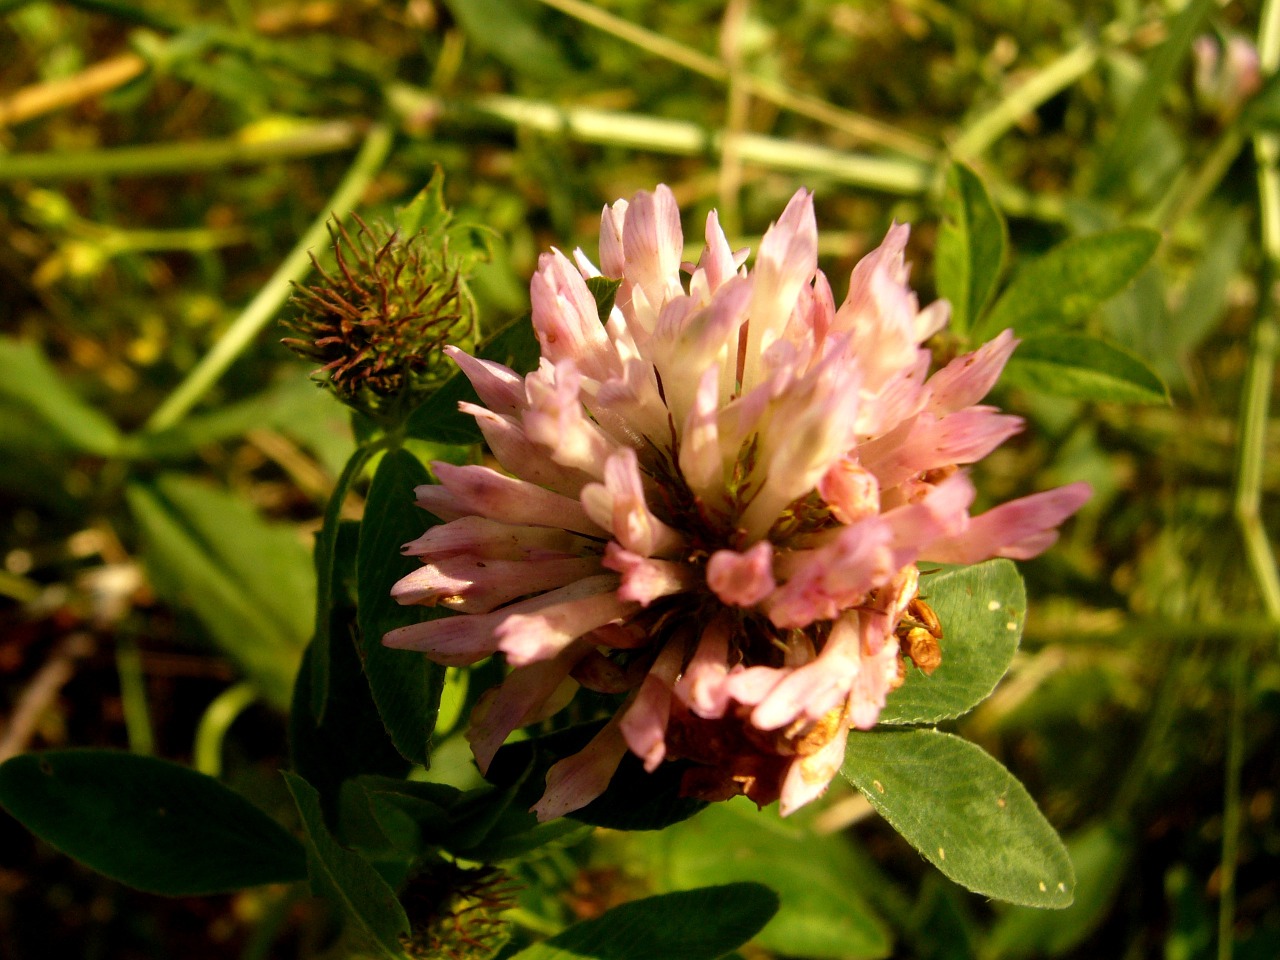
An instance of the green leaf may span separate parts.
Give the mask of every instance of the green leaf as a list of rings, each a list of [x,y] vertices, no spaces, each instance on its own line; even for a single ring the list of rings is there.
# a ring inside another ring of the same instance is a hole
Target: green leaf
[[[547,80],[562,78],[571,71],[558,47],[540,32],[528,4],[514,0],[447,0],[445,4],[472,42],[520,74]]]
[[[799,824],[795,818],[781,819],[772,810],[759,810],[742,798],[711,805],[697,816],[658,832],[609,835],[611,859],[639,868],[657,879],[663,889],[685,889],[711,883],[731,881],[763,881],[780,896],[779,911],[754,939],[761,947],[781,954],[837,960],[888,956],[892,946],[889,931],[860,896],[851,880],[858,872],[848,838],[841,835],[820,836]]]
[[[777,896],[765,886],[754,883],[733,883],[645,898],[616,907],[597,918],[576,924],[554,937],[518,952],[511,960],[715,960],[754,937],[778,908]]]
[[[393,220],[395,229],[402,238],[412,237],[421,231],[430,235],[443,233],[449,224],[452,216],[444,200],[443,188],[444,178],[442,168],[437,164],[427,185],[405,206],[396,210]]]
[[[599,276],[586,279],[586,285],[593,296],[597,305],[598,315],[602,323],[607,321],[615,303],[617,293],[622,283],[622,279]]]
[[[381,641],[385,632],[439,615],[438,609],[399,605],[389,594],[395,582],[421,565],[416,558],[403,556],[399,548],[429,526],[429,515],[415,505],[414,487],[432,482],[428,472],[415,457],[401,449],[387,453],[380,461],[367,498],[360,533],[357,561],[359,651],[365,674],[380,715],[394,744],[404,757],[425,766],[429,765],[429,746],[438,713],[445,669],[420,654],[386,648]]]
[[[308,551],[291,527],[264,522],[247,502],[216,488],[178,475],[163,475],[150,484],[135,483],[126,488],[127,499],[140,528],[145,547],[144,558],[156,591],[177,610],[191,609],[219,647],[231,657],[271,702],[287,707],[292,680],[308,637],[315,588]]]
[[[1020,268],[992,309],[978,325],[973,335],[976,340],[986,340],[1010,326],[1021,336],[1067,328],[1083,322],[1097,307],[1129,284],[1152,256],[1160,241],[1160,233],[1144,228],[1123,228],[1066,240],[1038,259]]]
[[[335,606],[338,602],[337,588],[342,579],[339,572],[337,541],[343,526],[341,512],[348,492],[362,475],[374,451],[370,445],[359,445],[352,453],[328,498],[319,531],[316,536],[313,553],[316,586],[309,682],[311,691],[310,712],[318,721],[323,720],[330,695],[332,647],[332,630],[335,620]]]
[[[251,397],[206,413],[188,417],[175,426],[161,431],[132,434],[125,440],[128,453],[135,458],[178,459],[193,457],[203,446],[219,443],[265,426],[277,429],[312,447],[331,466],[330,450],[345,451],[335,470],[340,468],[349,453],[350,432],[346,425],[348,411],[332,394],[313,381],[297,375],[297,369],[290,365],[287,376]]]
[[[1150,404],[1166,404],[1170,402],[1167,389],[1157,374],[1137,357],[1103,340],[1083,335],[1062,334],[1030,337],[1022,342],[1002,374],[1004,382],[1053,395],[1093,401]]]
[[[329,632],[335,641],[323,647],[314,641],[308,648],[296,681],[289,721],[290,756],[293,768],[319,790],[327,809],[333,810],[342,781],[357,775],[370,773],[402,778],[412,766],[392,744],[374,703],[369,686],[364,677],[352,633],[355,626],[355,564],[360,524],[344,520],[338,527],[334,550],[336,559],[330,575],[332,579]],[[326,657],[326,673],[331,677],[323,716],[313,710],[313,683],[318,659]]]
[[[423,404],[410,415],[405,427],[409,436],[448,444],[469,444],[481,441],[483,437],[472,416],[460,412],[457,407],[460,401],[479,403],[479,399],[466,377],[459,371],[452,376]],[[522,375],[538,367],[540,348],[529,318],[523,317],[509,323],[483,342],[477,350],[477,356],[509,367]]]
[[[1026,610],[1025,590],[1014,563],[999,559],[974,566],[947,568],[921,578],[920,593],[937,615],[943,629],[942,663],[931,676],[911,668],[903,685],[889,696],[878,722],[886,724],[930,724],[961,716],[988,697],[1007,670],[1020,641]]]
[[[1076,899],[1072,906],[1060,912],[1046,913],[1017,907],[1011,908],[999,918],[989,934],[989,944],[994,954],[1003,957],[1021,957],[1044,954],[1058,956],[1076,947],[1100,925],[1110,911],[1125,878],[1134,843],[1129,831],[1104,823],[1099,823],[1088,827],[1067,840],[1067,848],[1077,873]]]
[[[32,428],[19,434],[5,430],[6,439],[21,441],[23,446],[52,447],[107,457],[114,455],[120,446],[120,434],[113,423],[69,389],[36,344],[0,336],[0,419],[24,421]]]
[[[680,796],[680,786],[687,764],[681,761],[667,761],[652,773],[646,772],[639,758],[627,751],[603,794],[582,808],[566,814],[569,818],[592,825],[622,830],[647,830],[658,829],[688,818],[706,806],[705,802]],[[521,783],[513,803],[526,810],[537,802],[544,792],[546,773],[554,763],[583,749],[603,725],[603,721],[581,725],[543,736],[506,744],[496,754],[487,775],[489,781],[500,786]]]
[[[406,956],[401,946],[401,937],[410,934],[409,921],[393,890],[370,863],[359,854],[340,845],[330,832],[325,822],[319,794],[305,779],[284,771],[284,777],[297,806],[305,832],[307,869],[313,893],[330,901],[340,909],[355,948],[372,956],[392,960],[402,960]]]
[[[971,742],[934,730],[854,732],[849,738],[842,774],[860,790],[889,824],[948,878],[977,893],[1024,906],[1062,908],[1072,903],[1075,879],[1068,853],[1023,786],[999,763]]]
[[[46,842],[104,875],[144,891],[175,896],[203,895],[233,891],[260,884],[292,882],[306,876],[303,852],[297,841],[265,813],[218,781],[181,765],[150,757],[105,750],[72,750],[16,756],[0,766],[0,802],[17,820]]]
[[[937,240],[935,267],[938,293],[951,303],[950,329],[962,337],[976,323],[993,292],[1003,263],[1006,245],[1006,229],[1002,216],[993,203],[981,179],[966,166],[955,162],[948,170],[946,191],[942,205],[942,221]]]

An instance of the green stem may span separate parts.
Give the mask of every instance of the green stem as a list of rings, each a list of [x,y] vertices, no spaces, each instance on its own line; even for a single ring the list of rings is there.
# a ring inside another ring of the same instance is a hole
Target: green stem
[[[503,125],[560,136],[580,142],[646,150],[658,153],[691,156],[715,156],[721,149],[721,134],[699,124],[579,106],[567,106],[504,95],[484,96],[473,100],[445,102],[423,89],[397,83],[388,89],[388,99],[393,108],[410,120],[424,116],[469,119],[468,115],[500,121]],[[737,136],[735,145],[740,161],[773,169],[801,172],[888,193],[914,196],[926,192],[933,179],[933,167],[906,157],[884,158],[746,133]]]
[[[221,776],[222,765],[221,758],[222,746],[228,731],[238,716],[257,699],[257,691],[250,683],[240,682],[226,689],[211,702],[202,716],[196,731],[193,752],[193,767],[200,772],[216,778]]]
[[[85,179],[118,176],[149,176],[187,173],[239,165],[251,165],[345,151],[359,141],[361,126],[353,122],[339,120],[309,125],[274,138],[252,141],[233,139],[171,143],[89,150],[0,155],[0,182],[22,179],[40,180]],[[368,136],[376,136],[376,127]]]
[[[1100,48],[1091,40],[1086,40],[1055,60],[1012,91],[993,108],[977,117],[965,127],[951,145],[951,153],[956,159],[967,160],[978,157],[1007,132],[1022,118],[1068,87],[1094,67],[1101,53]]]
[[[330,218],[341,219],[353,208],[370,182],[381,168],[391,148],[393,133],[388,125],[378,124],[371,128],[356,158],[326,207],[249,304],[185,379],[153,414],[144,427],[153,433],[176,425],[208,391],[240,354],[248,347],[288,298],[293,283],[304,277],[310,268],[309,250],[322,243],[326,236],[326,225]]]
[[[140,652],[131,638],[122,635],[117,637],[115,649],[115,658],[120,687],[120,694],[129,748],[134,753],[150,756],[154,751],[154,742],[148,708],[145,677],[142,667]]]
[[[938,150],[931,144],[894,126],[836,106],[822,99],[797,92],[779,83],[732,70],[729,65],[713,57],[610,13],[582,0],[538,0],[542,3],[641,49],[719,83],[739,82],[749,94],[870,143],[876,144],[929,163],[936,161]]]
[[[1233,949],[1236,893],[1235,882],[1241,824],[1241,775],[1244,762],[1244,727],[1249,651],[1248,646],[1241,646],[1232,661],[1231,684],[1231,705],[1227,736],[1222,849],[1221,862],[1219,872],[1218,960],[1231,960]]]

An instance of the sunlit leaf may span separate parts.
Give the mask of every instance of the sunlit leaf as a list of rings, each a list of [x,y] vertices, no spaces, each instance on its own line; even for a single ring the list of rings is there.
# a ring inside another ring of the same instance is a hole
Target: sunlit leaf
[[[947,568],[921,578],[920,595],[931,606],[943,628],[942,662],[931,676],[911,667],[902,687],[890,694],[878,720],[886,724],[916,724],[935,723],[963,715],[985,699],[1004,675],[1018,647],[1026,614],[1025,590],[1015,565],[1007,560],[994,560],[975,566]]]
[[[1004,259],[1006,236],[1004,221],[981,180],[968,167],[957,163],[949,168],[936,249],[935,268],[938,293],[949,301],[951,306],[950,328],[962,337],[979,318],[995,287]]]
[[[986,340],[1010,326],[1020,336],[1066,329],[1080,324],[1101,304],[1124,288],[1150,259],[1160,241],[1160,233],[1143,228],[1123,228],[1066,240],[1038,259],[1019,268],[998,300],[974,331],[974,339]]]
[[[1062,908],[1072,903],[1075,878],[1067,850],[1019,781],[979,747],[960,738],[934,730],[854,732],[849,738],[842,774],[862,791],[885,820],[947,877],[977,893],[1024,906]]]
[[[1093,401],[1150,404],[1166,404],[1170,401],[1167,388],[1156,373],[1137,357],[1103,340],[1083,335],[1061,334],[1029,337],[1021,343],[1002,374],[1004,382],[1053,395]]]

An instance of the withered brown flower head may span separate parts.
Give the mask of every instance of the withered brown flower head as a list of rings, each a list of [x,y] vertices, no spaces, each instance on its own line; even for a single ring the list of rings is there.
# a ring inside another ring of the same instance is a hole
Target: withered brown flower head
[[[441,350],[448,343],[468,343],[475,323],[465,279],[443,236],[420,232],[406,238],[381,223],[369,224],[354,213],[355,236],[340,222],[329,223],[335,265],[330,272],[312,255],[318,283],[296,286],[293,301],[298,313],[284,323],[299,335],[281,340],[298,354],[322,365],[311,375],[329,387],[343,401],[375,417],[389,408],[411,408],[415,395],[446,377]]]
[[[402,938],[401,945],[408,956],[452,960],[483,960],[494,955],[509,937],[510,923],[501,915],[515,905],[518,888],[512,877],[496,867],[464,868],[442,861],[412,880],[402,894],[402,901],[410,921],[412,935]]]

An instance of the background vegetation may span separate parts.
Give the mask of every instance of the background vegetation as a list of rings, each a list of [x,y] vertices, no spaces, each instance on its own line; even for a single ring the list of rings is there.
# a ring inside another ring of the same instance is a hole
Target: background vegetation
[[[1205,54],[1237,37],[1259,44],[1264,82],[1280,62],[1280,13],[1256,3],[998,0],[762,3],[523,0],[169,3],[0,1],[0,559],[0,758],[44,747],[112,746],[189,763],[287,820],[288,694],[313,623],[311,537],[353,443],[346,413],[280,345],[276,320],[332,214],[390,219],[441,167],[454,216],[492,229],[492,255],[471,284],[485,331],[523,313],[538,251],[594,245],[601,204],[666,181],[679,196],[690,234],[714,206],[731,236],[752,244],[799,184],[816,190],[824,266],[835,285],[895,220],[912,222],[913,283],[930,300],[946,167],[953,158],[976,169],[1009,224],[1006,278],[1061,241],[1133,224],[1160,230],[1161,246],[1133,283],[1100,306],[1083,277],[1074,320],[1162,376],[1172,400],[1118,387],[1114,402],[1083,401],[1071,375],[1023,376],[1000,386],[996,401],[1031,421],[1026,434],[987,461],[978,484],[993,499],[1087,478],[1097,493],[1052,553],[1022,567],[1031,601],[1021,652],[998,693],[957,726],[1016,772],[1069,843],[1079,878],[1075,907],[1057,913],[995,907],[940,878],[846,784],[798,825],[728,803],[661,834],[577,833],[518,866],[517,936],[526,940],[640,895],[708,883],[767,878],[786,908],[743,957],[1274,957],[1280,953],[1280,821],[1277,816],[1280,592],[1267,529],[1275,529],[1280,435],[1269,417],[1277,336],[1271,282],[1280,247],[1274,87]],[[311,957],[326,948],[334,923],[300,886],[265,886],[234,895],[165,899],[131,890],[79,865],[0,818],[0,953],[7,957]],[[474,777],[460,735],[438,743],[433,770],[462,787]],[[447,689],[443,730],[455,723],[464,692]],[[344,508],[359,517],[360,483]]]

